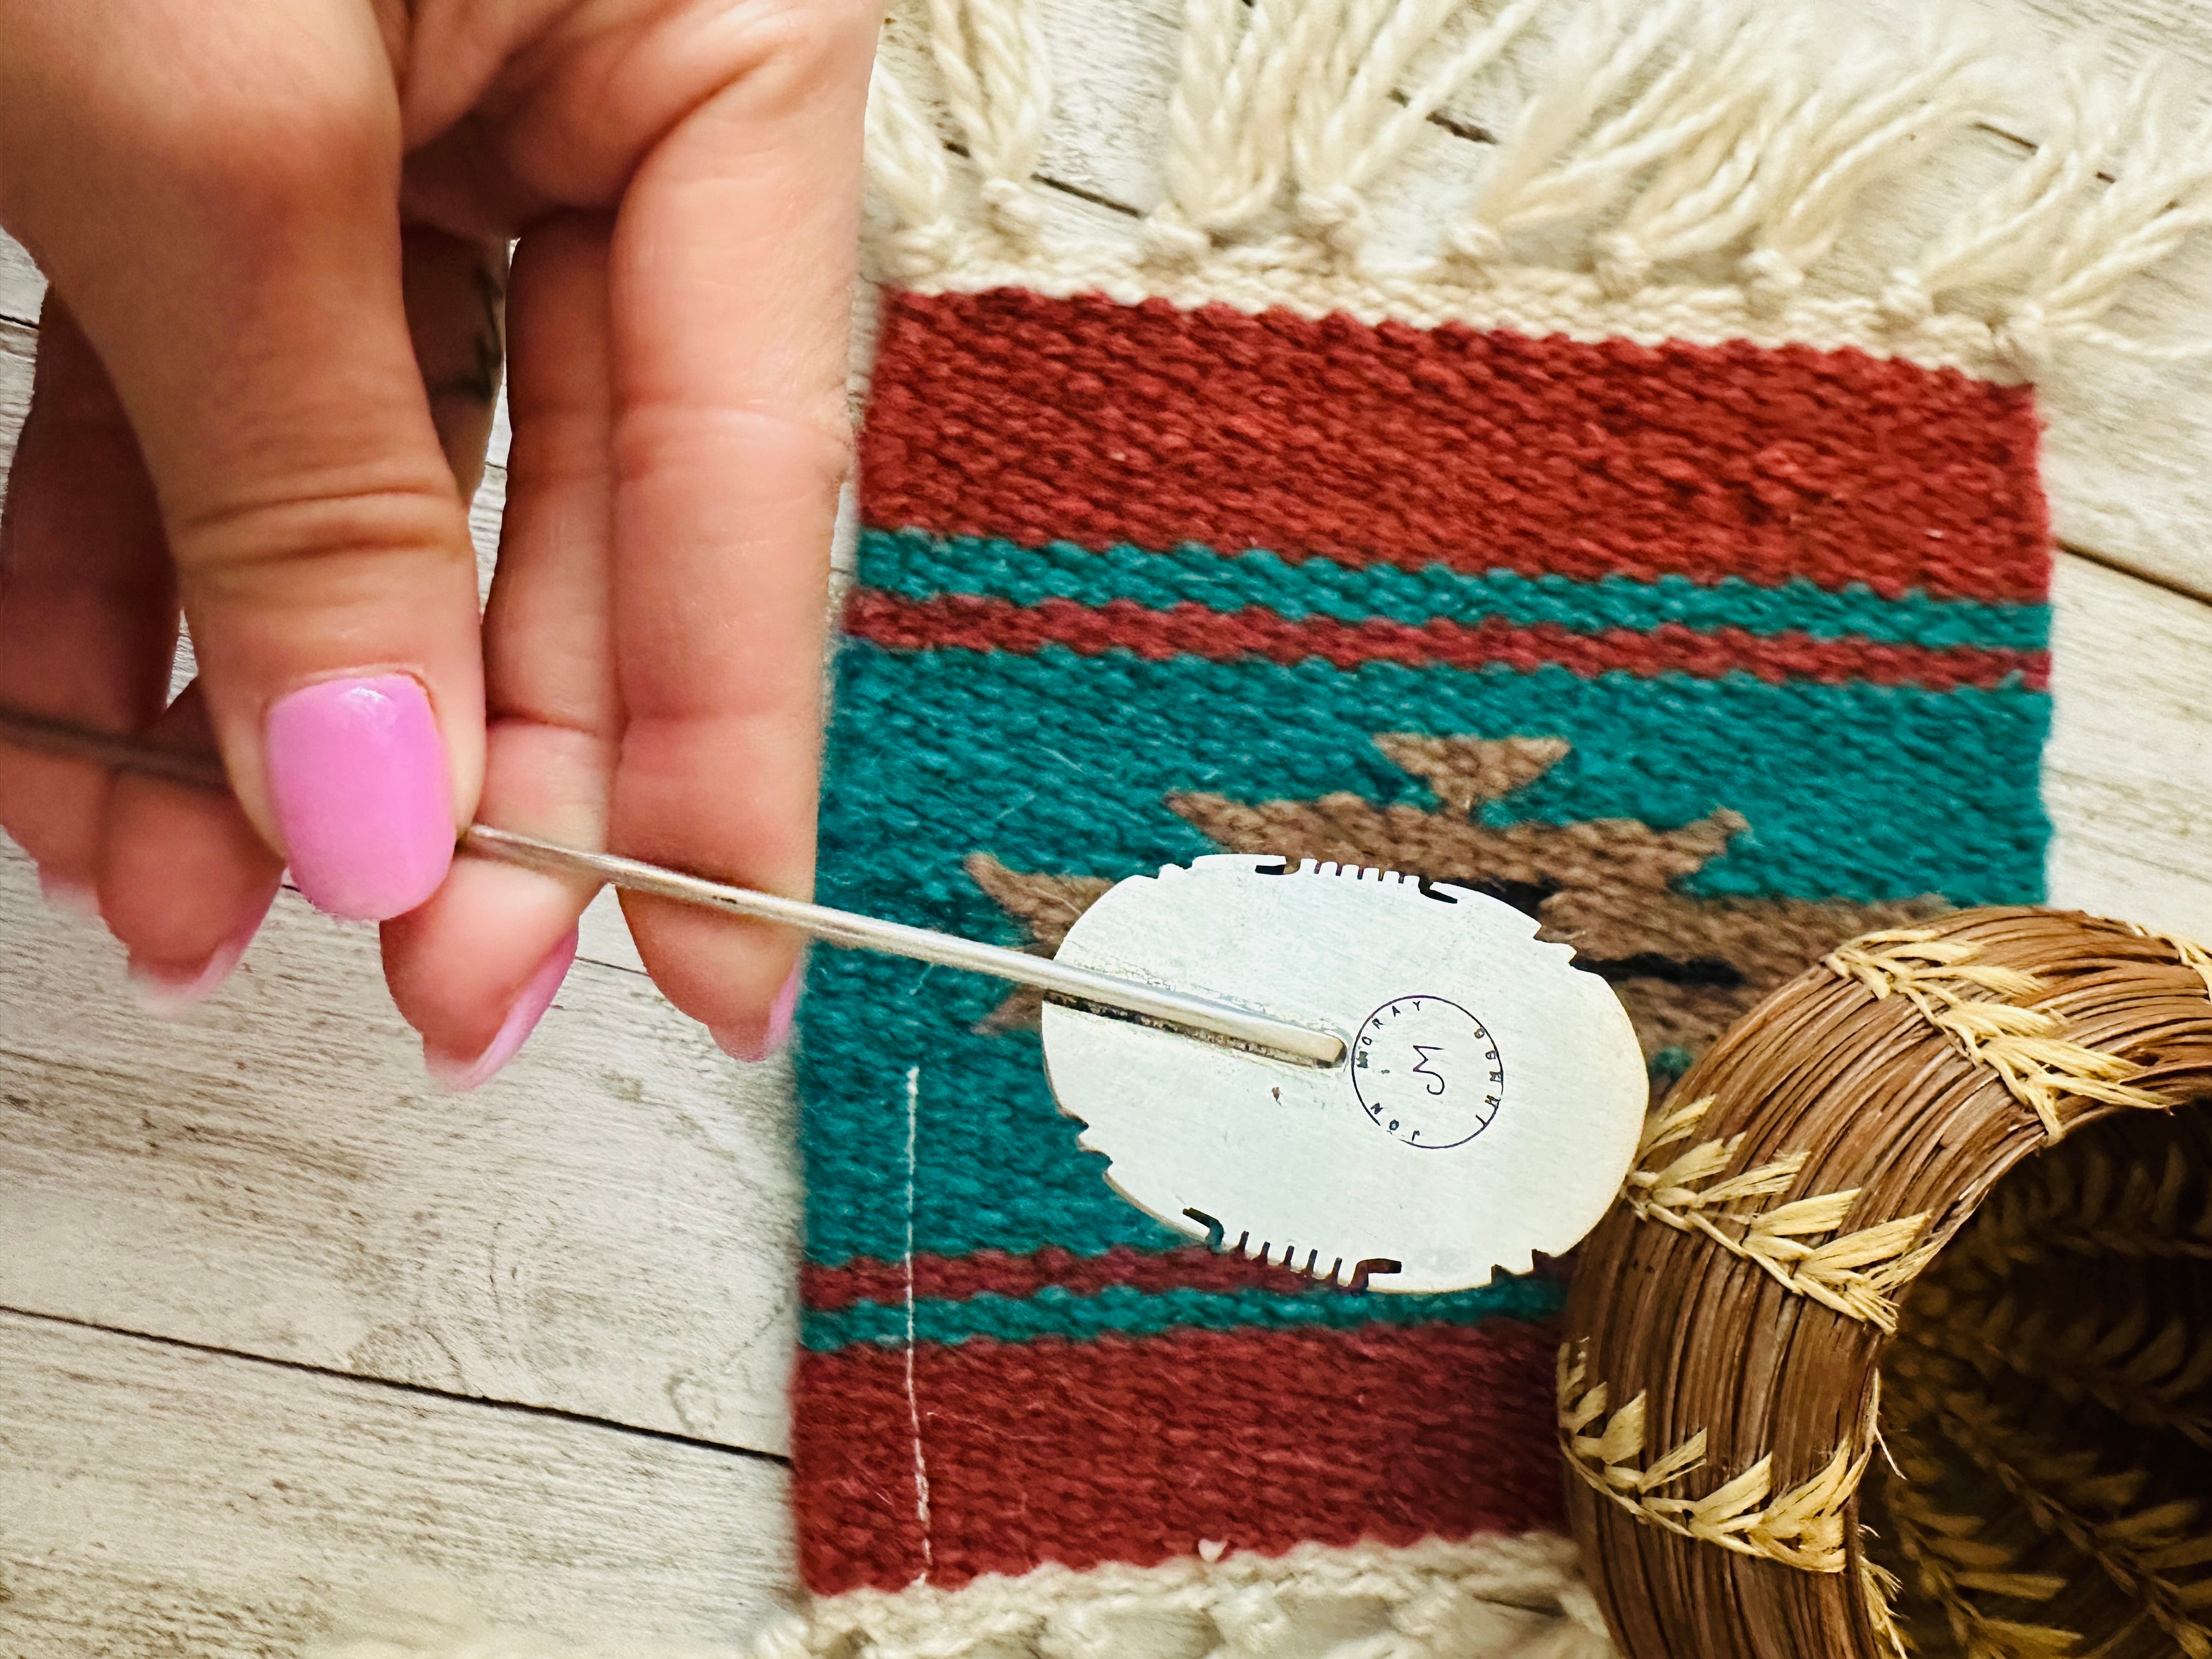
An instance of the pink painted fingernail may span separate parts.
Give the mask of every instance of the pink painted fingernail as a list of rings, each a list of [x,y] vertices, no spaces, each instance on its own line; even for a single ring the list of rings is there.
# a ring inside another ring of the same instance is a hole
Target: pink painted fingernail
[[[128,976],[141,1007],[149,1013],[163,1018],[175,1018],[212,995],[240,962],[266,915],[267,902],[250,920],[215,950],[198,969],[178,969],[132,957],[127,967]]]
[[[484,1083],[503,1067],[522,1047],[551,1004],[574,961],[578,947],[578,932],[574,927],[546,957],[520,993],[491,1042],[477,1056],[453,1056],[424,1046],[424,1065],[434,1080],[447,1091],[464,1093]]]
[[[52,909],[73,921],[96,923],[101,919],[96,890],[88,884],[53,875],[40,868],[37,876],[43,901]]]
[[[403,675],[321,682],[290,693],[270,708],[265,749],[270,786],[293,878],[310,902],[326,913],[353,920],[385,920],[423,903],[443,879],[453,856],[455,832],[446,753],[428,698],[418,683]]]
[[[717,1046],[733,1059],[750,1063],[763,1060],[778,1052],[789,1039],[804,974],[804,960],[793,969],[772,1003],[764,1024],[757,1032],[738,1026],[710,1029],[710,1035]]]

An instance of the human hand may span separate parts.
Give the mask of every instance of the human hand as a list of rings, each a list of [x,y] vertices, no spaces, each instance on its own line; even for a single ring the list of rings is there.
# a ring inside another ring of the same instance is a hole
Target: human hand
[[[843,388],[862,114],[877,14],[864,0],[120,0],[91,8],[10,0],[0,6],[0,216],[50,277],[34,387],[0,528],[0,701],[115,730],[219,745],[237,799],[0,747],[0,823],[36,860],[49,893],[96,903],[156,999],[204,996],[243,952],[288,861],[301,890],[335,915],[381,921],[386,977],[435,1074],[460,1087],[483,1080],[521,1044],[572,959],[586,887],[451,854],[456,828],[471,820],[800,895],[810,884],[828,541],[849,447]],[[741,1057],[765,1054],[788,1027],[797,948],[788,936],[624,896],[641,957],[666,995]],[[465,506],[480,473],[498,374],[503,287],[514,435],[498,571],[481,621]],[[180,605],[200,678],[164,710]]]

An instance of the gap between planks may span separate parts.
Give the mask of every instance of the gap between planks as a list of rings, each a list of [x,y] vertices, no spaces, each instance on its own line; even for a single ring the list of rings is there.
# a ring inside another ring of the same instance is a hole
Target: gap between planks
[[[2064,357],[2039,392],[2049,426],[2044,473],[2059,544],[2182,593],[2212,600],[2212,553],[2204,549],[2204,526],[2212,520],[2212,361],[2160,366],[2079,348]],[[1102,9],[1089,0],[1041,0],[1041,15],[1056,67],[1055,110],[1036,179],[1053,198],[1058,229],[1129,238],[1134,218],[1160,195],[1163,118],[1175,60],[1180,9],[1155,0],[1127,0]],[[1990,155],[1952,155],[1876,187],[1826,266],[1813,272],[1814,287],[1875,284],[1899,254],[1955,214],[1962,194],[1992,185],[2036,137],[2026,125],[1981,128]],[[2159,58],[2200,68],[2212,64],[2212,13],[2170,0],[2120,0],[2104,8],[2092,35],[2063,0],[1978,0],[1997,39],[2027,39],[2051,60],[2088,52],[2117,74]],[[1408,180],[1376,204],[1384,220],[1431,224],[1469,182],[1490,133],[1511,118],[1510,95],[1483,84],[1452,98],[1429,124],[1435,138]],[[2212,240],[2200,235],[2166,265],[2136,279],[2122,299],[2114,320],[2149,337],[2212,338]],[[33,322],[44,283],[20,246],[0,240],[0,311]],[[1838,26],[1906,30],[1922,0],[1868,0],[1837,11]],[[495,489],[487,488],[472,505],[471,525],[481,545],[497,538]],[[913,70],[921,50],[894,26],[884,50]],[[496,410],[490,460],[503,463],[509,437],[504,397]],[[963,153],[941,116],[950,149]],[[0,419],[13,399],[0,387]]]
[[[775,1455],[788,1447],[787,1381],[794,1346],[799,1190],[787,1060],[741,1067],[636,975],[579,963],[532,1041],[502,1074],[463,1099],[436,1091],[382,986],[374,930],[336,922],[285,895],[230,982],[184,1020],[149,1020],[128,997],[112,942],[41,905],[27,860],[0,842],[0,1003],[9,1011],[0,1047],[0,1300],[15,1308],[465,1397],[511,1401]]]
[[[398,1593],[415,1608],[454,1608],[453,1650],[518,1652],[469,1624],[472,1615],[606,1654],[735,1654],[790,1598],[793,1584],[787,1472],[770,1462],[586,1423],[504,1410],[9,1313],[0,1315],[0,1433],[9,1455],[7,1513],[0,1534],[0,1654],[264,1658],[298,1652],[348,1606]]]
[[[460,1393],[422,1383],[383,1376],[366,1377],[357,1372],[166,1334],[0,1304],[0,1316],[98,1334],[188,1353],[264,1366],[309,1376],[374,1385],[402,1395],[584,1425],[757,1462],[789,1470],[789,1455],[553,1406],[530,1404],[485,1395]]]
[[[432,1091],[379,980],[374,932],[322,918],[288,896],[230,985],[185,1023],[155,1024],[123,998],[112,945],[44,909],[25,859],[0,856],[0,915],[13,947],[0,966],[9,1023],[0,1057],[1,1129],[0,1295],[15,1306],[454,1394],[510,1400],[758,1450],[782,1449],[799,1180],[792,1164],[788,1070],[734,1066],[636,975],[579,966],[535,1039],[507,1072],[462,1103]],[[2204,937],[2212,926],[2212,610],[2070,557],[2057,571],[2057,728],[2046,763],[2054,900]]]

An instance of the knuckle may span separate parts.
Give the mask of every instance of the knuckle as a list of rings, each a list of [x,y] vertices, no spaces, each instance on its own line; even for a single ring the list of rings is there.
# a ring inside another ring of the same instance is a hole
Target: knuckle
[[[879,7],[851,0],[753,0],[734,15],[727,56],[716,79],[726,84],[744,82],[754,99],[772,106],[800,108],[816,106],[827,90],[844,85],[864,85],[879,24]]]
[[[222,216],[258,211],[290,213],[333,198],[337,191],[363,186],[398,166],[398,120],[388,91],[329,73],[258,77],[251,86],[213,88],[149,115],[155,130],[141,136],[142,150],[159,160],[167,173],[197,188],[208,209]]]
[[[841,400],[803,398],[716,408],[676,401],[639,406],[628,411],[617,428],[615,449],[618,476],[626,480],[696,471],[701,476],[725,475],[732,465],[760,487],[832,500],[853,469],[853,434]]]
[[[454,566],[473,567],[473,552],[451,491],[390,483],[362,489],[308,489],[287,492],[270,490],[204,507],[175,526],[173,543],[185,603],[263,602],[342,603],[386,590],[403,571],[444,572]]]
[[[834,61],[861,42],[872,49],[878,23],[880,6],[859,0],[754,0],[749,10],[750,30],[761,57],[803,61]]]
[[[223,132],[200,139],[195,169],[205,182],[220,189],[237,205],[289,215],[327,199],[330,193],[383,170],[375,123],[362,112],[294,103],[253,109],[225,125]]]

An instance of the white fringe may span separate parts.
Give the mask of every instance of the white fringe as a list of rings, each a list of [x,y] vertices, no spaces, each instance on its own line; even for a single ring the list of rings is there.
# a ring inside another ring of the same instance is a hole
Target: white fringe
[[[1297,226],[1341,255],[1356,256],[1368,238],[1366,194],[1425,133],[1429,118],[1479,72],[1497,62],[1549,0],[1509,0],[1490,21],[1475,21],[1462,40],[1398,103],[1392,97],[1416,56],[1463,7],[1460,0],[1411,0],[1401,5],[1370,0],[1364,16],[1344,20],[1336,49],[1306,77],[1290,134],[1291,173],[1298,182],[1296,208]]]
[[[1179,79],[1170,105],[1167,159],[1168,200],[1150,217],[1147,248],[1163,258],[1200,258],[1210,249],[1213,237],[1231,237],[1273,205],[1281,190],[1288,158],[1285,143],[1297,92],[1295,78],[1299,61],[1311,52],[1327,4],[1290,0],[1187,0]]]
[[[1048,230],[1032,180],[1052,100],[1037,0],[905,0],[924,10],[933,89],[880,63],[871,116],[871,165],[890,228],[878,244],[889,274],[922,291],[1006,285],[1303,311],[1656,340],[1746,338],[1843,344],[1990,374],[2033,374],[2070,341],[2161,359],[2202,355],[2212,343],[2141,343],[2100,321],[2129,280],[2212,221],[2212,118],[2189,120],[2175,92],[2149,76],[2119,91],[2069,71],[2027,82],[1948,7],[1911,43],[1846,39],[1792,0],[1187,0],[1161,161],[1164,194],[1128,239]],[[2046,136],[1999,186],[1865,294],[1808,292],[1806,276],[1833,248],[1869,185],[1923,161],[1973,125],[2009,126],[2015,106],[2031,106]],[[1540,38],[1552,43],[1531,90],[1460,208],[1413,261],[1392,266],[1376,252],[1376,204],[1413,165],[1431,117],[1470,86],[1500,77]],[[971,166],[948,164],[947,143],[965,147]]]
[[[1185,1558],[1146,1569],[1113,1564],[1083,1571],[1048,1565],[1017,1578],[987,1577],[952,1590],[919,1583],[900,1592],[857,1591],[821,1600],[775,1624],[743,1650],[677,1647],[633,1635],[586,1650],[492,1628],[447,1591],[415,1587],[349,1620],[310,1659],[1617,1659],[1592,1596],[1577,1573],[1572,1540],[1547,1533],[1335,1549],[1304,1544],[1278,1558],[1237,1552],[1212,1561]]]

